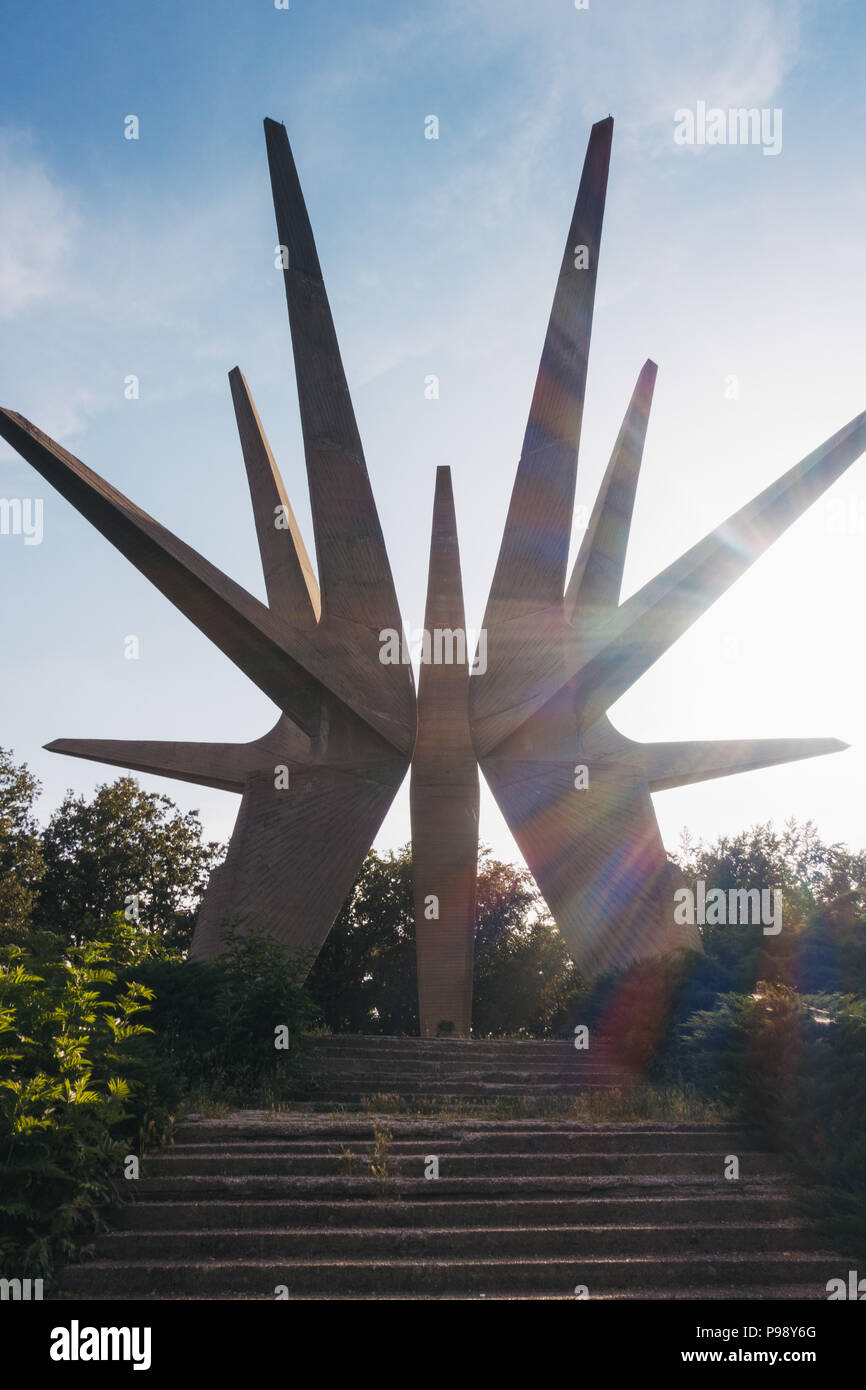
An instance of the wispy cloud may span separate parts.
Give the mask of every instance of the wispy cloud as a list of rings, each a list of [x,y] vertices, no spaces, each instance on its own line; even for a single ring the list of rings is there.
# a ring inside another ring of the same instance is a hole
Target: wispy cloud
[[[59,187],[45,167],[34,154],[32,140],[22,132],[0,131],[0,320],[8,321],[56,293],[63,285],[65,265],[70,248],[80,228],[81,220],[68,193]]]

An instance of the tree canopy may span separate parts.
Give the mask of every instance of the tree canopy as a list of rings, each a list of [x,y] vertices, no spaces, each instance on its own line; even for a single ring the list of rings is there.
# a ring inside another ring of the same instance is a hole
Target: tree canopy
[[[0,943],[17,941],[26,929],[36,905],[40,881],[45,871],[40,828],[34,813],[34,803],[41,786],[25,764],[16,765],[11,750],[0,749]]]
[[[335,1031],[395,1033],[418,1033],[414,919],[410,846],[386,854],[370,853],[352,893],[337,918],[308,979],[309,990],[327,1026]],[[479,1036],[506,1034],[546,1035],[559,1030],[576,996],[579,980],[563,943],[527,870],[498,861],[485,849],[479,861],[473,1008],[474,1032]]]
[[[42,929],[58,934],[74,945],[103,938],[118,912],[131,929],[167,952],[180,952],[189,945],[198,904],[211,871],[222,856],[222,846],[205,841],[197,812],[181,812],[168,796],[143,791],[129,775],[99,786],[90,800],[69,791],[42,830],[33,809],[41,787],[24,764],[16,764],[10,751],[0,750],[0,940],[20,943],[30,930]]]

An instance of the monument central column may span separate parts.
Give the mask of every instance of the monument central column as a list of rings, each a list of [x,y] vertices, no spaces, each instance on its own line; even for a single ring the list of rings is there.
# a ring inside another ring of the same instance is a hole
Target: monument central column
[[[466,634],[462,584],[450,468],[437,468],[424,635],[417,701],[418,720],[410,788],[420,1028],[421,1037],[470,1037],[477,872],[479,792],[478,766],[470,735],[468,710],[469,664],[472,659]]]

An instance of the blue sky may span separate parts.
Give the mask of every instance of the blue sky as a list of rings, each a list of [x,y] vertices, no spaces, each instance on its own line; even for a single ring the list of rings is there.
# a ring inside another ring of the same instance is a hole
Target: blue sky
[[[265,596],[225,373],[237,363],[244,369],[308,540],[311,533],[283,289],[273,263],[275,236],[261,123],[265,115],[286,121],[305,189],[405,619],[421,625],[435,465],[453,467],[469,625],[481,622],[589,126],[611,112],[616,122],[577,495],[590,505],[640,365],[650,355],[660,368],[625,578],[626,595],[866,406],[862,312],[866,287],[866,115],[861,62],[866,14],[856,0],[594,1],[582,12],[570,0],[292,3],[278,12],[271,0],[151,1],[145,6],[47,4],[7,15],[0,129],[0,396],[252,591]],[[704,837],[770,818],[813,817],[826,836],[866,844],[866,655],[859,625],[866,574],[866,459],[860,461],[611,711],[623,733],[642,739],[799,735],[838,736],[853,745],[846,754],[666,793],[655,798],[664,839],[673,848],[683,824]],[[42,778],[46,816],[68,787],[87,792],[114,772],[41,751],[54,737],[255,738],[273,723],[271,704],[54,492],[2,445],[0,497],[45,498],[43,544],[0,535],[3,650],[0,738]],[[780,108],[784,142],[777,158],[753,146],[677,146],[673,112],[697,104]],[[202,814],[210,835],[228,837],[238,802],[232,795],[142,777]],[[518,854],[486,791],[481,835],[507,858]],[[408,839],[408,795],[404,787],[378,838],[381,846]],[[126,115],[139,116],[140,140],[122,138]],[[440,400],[425,400],[424,378],[439,375]],[[440,140],[424,140],[426,115],[439,117]],[[140,400],[123,398],[128,374],[140,377]],[[141,641],[139,661],[123,659],[128,634]]]

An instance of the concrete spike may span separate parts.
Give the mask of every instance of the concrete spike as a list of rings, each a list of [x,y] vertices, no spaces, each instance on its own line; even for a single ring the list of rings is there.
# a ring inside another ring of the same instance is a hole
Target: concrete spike
[[[44,746],[47,751],[154,775],[161,776],[227,791],[243,793],[247,768],[243,757],[244,744],[196,743],[95,739],[58,739]]]
[[[319,737],[323,699],[334,712],[339,704],[360,730],[364,724],[394,747],[409,756],[414,732],[409,722],[414,696],[409,668],[383,667],[377,659],[378,645],[375,635],[353,630],[292,627],[22,416],[0,409],[0,434],[236,665],[311,737]]]
[[[401,622],[392,576],[307,211],[285,127],[268,119],[264,123],[279,242],[286,249],[287,261],[284,274],[314,528],[323,620],[334,616],[375,630],[400,629]]]
[[[472,685],[471,702],[473,740],[480,757],[491,752],[566,691],[571,707],[579,712],[581,727],[591,726],[866,449],[866,411],[854,419],[615,610],[600,630],[566,622],[562,606],[554,605],[489,634],[489,677]],[[503,669],[502,651],[509,657]]]
[[[610,706],[710,607],[817,498],[823,494],[866,449],[866,412],[861,413],[627,600],[612,619],[605,637],[587,661],[578,647],[575,662],[580,699],[590,715]]]
[[[228,791],[243,793],[249,772],[258,769],[273,773],[278,765],[296,766],[308,763],[314,755],[313,742],[285,716],[281,716],[272,730],[260,739],[245,743],[223,743],[90,739],[58,739],[44,746],[48,751]]]
[[[657,365],[649,359],[641,370],[599,491],[588,527],[580,547],[565,596],[565,616],[572,622],[578,613],[581,626],[597,629],[619,605],[623,574],[637,486],[657,371]]]
[[[655,792],[721,777],[843,751],[849,746],[836,739],[781,738],[777,739],[758,739],[654,743],[640,745],[642,762],[651,791]]]
[[[275,613],[296,626],[311,625],[319,620],[321,605],[317,581],[281,476],[243,374],[236,366],[228,375],[249,485],[269,605]]]
[[[293,654],[284,650],[288,630],[266,607],[22,416],[0,409],[0,434],[233,662],[261,689],[290,714],[307,733],[317,734],[326,667],[311,643],[292,633]]]
[[[528,422],[490,596],[485,626],[491,628],[535,607],[562,599],[572,523],[577,460],[584,402],[595,289],[612,138],[613,120],[608,118],[593,125],[555,293]]]
[[[478,843],[479,778],[468,722],[469,651],[466,633],[458,542],[450,468],[437,468],[425,620],[429,650],[421,664],[418,694],[418,728],[412,765],[410,797],[413,853],[413,870],[421,1036],[470,1036]],[[436,659],[451,654],[463,659],[450,662]],[[459,640],[451,645],[454,632],[462,636],[462,652]]]

